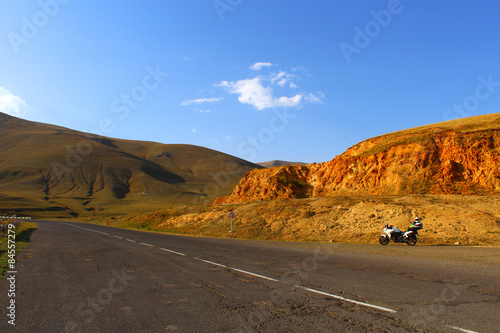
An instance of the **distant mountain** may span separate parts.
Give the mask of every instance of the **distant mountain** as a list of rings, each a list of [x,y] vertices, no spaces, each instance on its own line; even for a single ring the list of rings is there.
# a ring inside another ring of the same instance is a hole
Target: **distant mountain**
[[[258,163],[257,164],[266,168],[276,167],[277,166],[296,165],[304,165],[307,163],[297,162],[291,162],[279,160],[275,160],[271,161]]]
[[[390,195],[423,194],[490,195],[500,195],[500,113],[443,122],[387,134],[358,143],[339,156],[328,162],[298,166],[286,166],[269,169],[252,171],[243,178],[229,197],[217,199],[217,203],[249,202],[259,200],[285,199],[350,195]]]
[[[217,196],[228,195],[241,178],[250,170],[263,167],[244,160],[206,148],[190,145],[123,140],[94,135],[61,127],[24,120],[0,113],[0,213],[17,213],[36,216],[107,215],[156,210],[173,206],[209,203]]]

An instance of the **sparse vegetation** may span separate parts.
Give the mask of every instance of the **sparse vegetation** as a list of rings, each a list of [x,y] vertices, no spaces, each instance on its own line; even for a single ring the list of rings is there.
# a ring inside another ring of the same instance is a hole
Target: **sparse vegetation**
[[[491,130],[498,130],[500,123],[500,119],[497,114],[491,114],[473,117],[463,118],[448,121],[437,124],[432,124],[391,133],[386,134],[369,140],[375,140],[379,143],[356,156],[367,156],[379,153],[384,151],[392,146],[405,145],[417,142],[424,146],[431,142],[433,136],[442,132],[451,131],[459,133],[477,132],[478,131],[491,132]]]
[[[30,237],[32,233],[36,230],[38,224],[31,222],[26,222],[22,221],[16,229],[15,247],[16,257],[20,252],[24,250],[27,245],[30,241]],[[2,233],[0,233],[0,277],[3,277],[8,270],[8,239],[7,232],[5,231]]]
[[[305,218],[309,218],[313,217],[316,213],[315,211],[310,210],[306,210],[303,215]]]
[[[423,219],[424,227],[420,233],[418,245],[454,245],[458,242],[462,245],[500,245],[500,225],[496,216],[500,216],[500,197],[431,195],[410,195],[394,196],[355,196],[254,202],[242,204],[176,208],[153,213],[137,214],[101,220],[100,224],[144,230],[212,237],[294,241],[328,242],[332,241],[345,243],[376,244],[384,224],[389,223],[404,229],[416,214]],[[230,220],[227,212],[232,209],[235,213],[234,231],[230,233]],[[468,207],[468,214],[463,216],[463,207]]]

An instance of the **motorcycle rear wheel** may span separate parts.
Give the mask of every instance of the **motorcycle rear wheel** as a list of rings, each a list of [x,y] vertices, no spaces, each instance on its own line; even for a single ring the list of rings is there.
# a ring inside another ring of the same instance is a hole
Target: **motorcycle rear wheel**
[[[409,246],[415,246],[417,243],[417,238],[414,236],[410,237],[409,237],[406,242]]]
[[[382,235],[381,237],[380,235],[379,241],[381,245],[386,245],[388,244],[390,240],[389,237]]]

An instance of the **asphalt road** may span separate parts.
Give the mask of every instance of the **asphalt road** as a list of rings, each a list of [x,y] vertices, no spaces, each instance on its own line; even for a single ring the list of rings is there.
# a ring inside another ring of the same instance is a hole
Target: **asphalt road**
[[[340,244],[296,244],[189,237],[141,232],[87,224],[46,221],[38,221],[38,228],[26,250],[17,258],[16,273],[6,275],[0,283],[1,332],[312,332],[498,332],[500,325],[500,266],[393,255],[349,252]],[[9,303],[15,299],[15,326],[8,323]],[[380,252],[409,251],[413,248],[401,246],[380,247]],[[15,296],[7,296],[14,285]],[[15,275],[15,283],[6,280]]]

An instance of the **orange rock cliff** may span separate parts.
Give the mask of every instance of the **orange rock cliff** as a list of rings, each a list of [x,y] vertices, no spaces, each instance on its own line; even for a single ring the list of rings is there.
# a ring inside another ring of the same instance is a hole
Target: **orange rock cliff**
[[[350,148],[344,153],[327,162],[316,164],[276,167],[260,170],[252,170],[243,177],[230,196],[217,199],[215,203],[237,203],[261,200],[281,200],[346,195],[388,195],[423,194],[500,195],[500,114],[491,114],[445,122],[393,133],[366,140]]]

